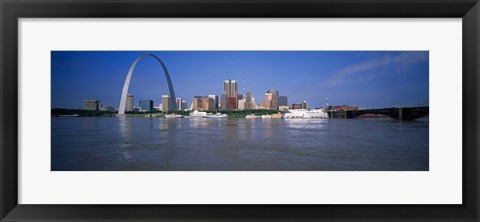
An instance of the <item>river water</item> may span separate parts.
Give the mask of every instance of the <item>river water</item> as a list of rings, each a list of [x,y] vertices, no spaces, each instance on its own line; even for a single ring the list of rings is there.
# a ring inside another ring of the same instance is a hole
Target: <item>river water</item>
[[[314,120],[300,119],[294,120],[274,119],[172,119],[134,117],[128,118],[61,117],[52,117],[52,136],[51,165],[52,171],[116,171],[120,170],[137,171],[253,171],[372,171],[424,171],[429,169],[429,120],[425,118],[414,121],[399,121],[387,118],[381,119],[324,119]]]

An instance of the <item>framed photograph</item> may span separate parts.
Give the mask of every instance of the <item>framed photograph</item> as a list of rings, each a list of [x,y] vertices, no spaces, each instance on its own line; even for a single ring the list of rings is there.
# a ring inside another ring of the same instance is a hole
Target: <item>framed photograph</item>
[[[48,1],[1,1],[1,38],[0,187],[0,221],[94,221],[98,220],[157,221],[197,220],[350,221],[380,220],[385,221],[479,221],[479,143],[478,138],[479,88],[479,4],[477,0],[457,1],[330,1],[181,1]]]

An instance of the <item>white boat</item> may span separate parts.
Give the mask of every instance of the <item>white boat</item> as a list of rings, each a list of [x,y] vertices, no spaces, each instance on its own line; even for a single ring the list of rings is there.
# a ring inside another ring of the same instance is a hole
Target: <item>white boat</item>
[[[251,119],[262,118],[259,116],[257,116],[253,114],[249,114],[248,116],[247,114],[245,118],[247,119]]]
[[[228,117],[227,114],[215,113],[217,114],[209,115],[207,113],[207,118],[226,118]]]
[[[202,112],[195,110],[191,113],[190,113],[188,117],[191,118],[207,118],[207,116],[208,116],[206,112]]]
[[[166,113],[165,118],[183,118],[183,116],[182,115],[174,114],[167,114]]]
[[[262,115],[261,118],[264,119],[271,119],[272,118],[271,115],[267,114],[268,115]]]
[[[291,109],[293,110],[289,110],[282,115],[282,118],[287,119],[327,119],[329,114],[320,109],[309,109],[311,110],[304,109]]]

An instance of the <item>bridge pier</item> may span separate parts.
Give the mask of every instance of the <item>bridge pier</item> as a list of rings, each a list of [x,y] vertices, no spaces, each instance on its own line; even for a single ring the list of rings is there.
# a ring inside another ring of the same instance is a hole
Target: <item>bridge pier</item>
[[[329,117],[332,118],[343,119],[347,119],[347,111],[330,111],[330,113]]]

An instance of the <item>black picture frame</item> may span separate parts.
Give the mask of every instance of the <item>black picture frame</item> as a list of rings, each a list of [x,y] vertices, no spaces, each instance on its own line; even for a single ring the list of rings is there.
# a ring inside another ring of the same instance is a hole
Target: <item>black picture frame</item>
[[[480,214],[479,207],[479,138],[479,100],[480,6],[477,0],[288,0],[241,0],[145,0],[141,1],[129,0],[110,1],[76,0],[15,0],[0,0],[1,55],[0,96],[0,221],[148,221],[187,221],[191,220],[244,221],[260,221],[264,220],[283,221],[370,221],[374,220],[385,221],[479,221]],[[69,18],[178,17],[212,17],[216,18],[235,17],[272,17],[325,17],[396,18],[400,17],[413,18],[436,18],[451,17],[462,18],[463,70],[462,82],[463,106],[462,120],[463,128],[463,182],[463,204],[459,205],[30,205],[18,204],[18,109],[18,82],[17,78],[18,50],[18,18]]]

